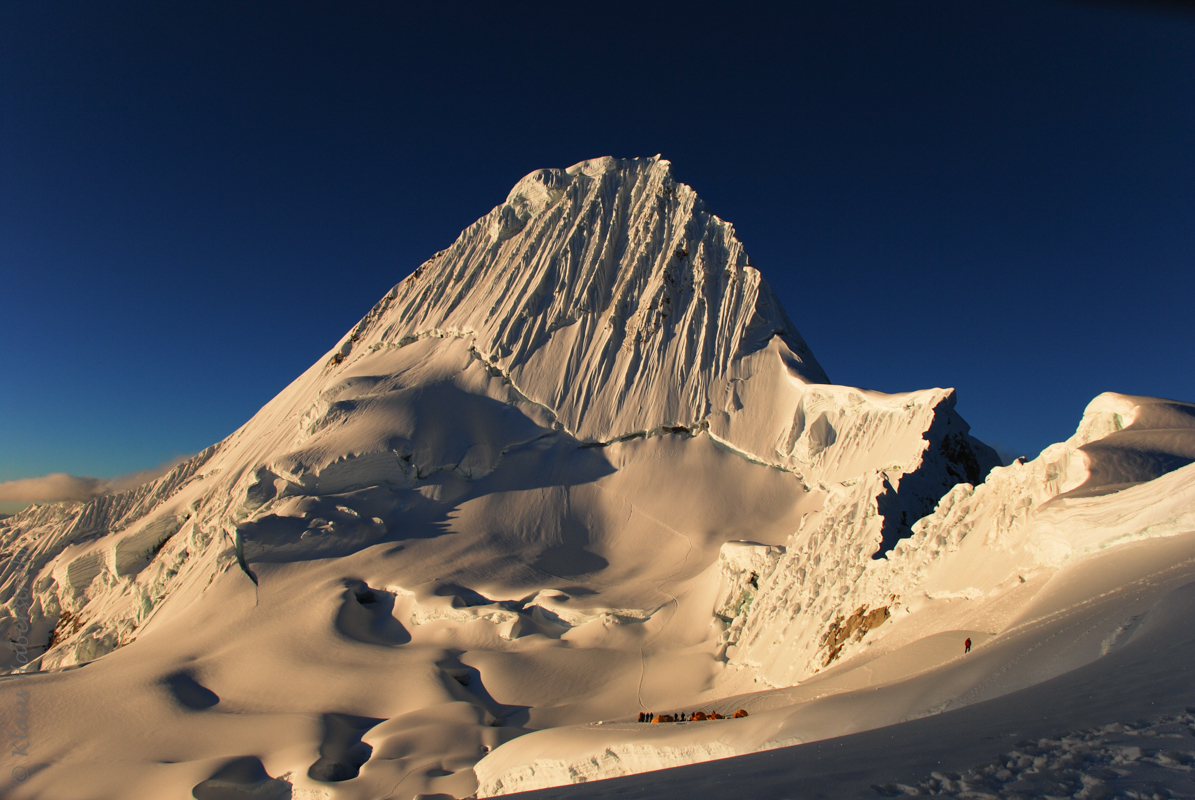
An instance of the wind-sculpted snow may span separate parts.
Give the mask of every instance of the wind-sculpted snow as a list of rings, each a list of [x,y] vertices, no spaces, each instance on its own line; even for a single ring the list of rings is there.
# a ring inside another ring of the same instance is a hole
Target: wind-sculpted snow
[[[1164,432],[1170,452],[1185,453],[1195,439],[1195,428],[1184,427],[1191,405],[1110,394],[1092,400],[1074,437],[1044,450],[1036,460],[994,469],[980,487],[961,482],[945,494],[932,512],[912,525],[909,538],[898,541],[884,560],[871,560],[869,543],[879,536],[884,522],[872,505],[880,475],[831,493],[819,514],[809,516],[769,575],[760,577],[760,590],[745,618],[735,623],[741,630],[731,660],[754,668],[770,685],[785,686],[826,665],[825,632],[834,615],[846,616],[859,609],[889,607],[894,614],[917,604],[914,598],[997,598],[1019,590],[1031,577],[1117,542],[1195,531],[1195,488],[1189,466],[1139,485],[1115,480],[1119,493],[1075,491],[1114,468],[1099,460],[1103,442],[1116,442],[1120,432]]]
[[[12,797],[469,797],[584,781],[785,746],[901,722],[1010,693],[1118,652],[1138,635],[1146,599],[1195,574],[1185,534],[1195,529],[1193,405],[1117,395],[1096,398],[1072,439],[1007,468],[968,431],[949,388],[891,394],[831,384],[734,235],[660,159],[602,159],[527,175],[498,206],[386,295],[343,340],[229,437],[141,489],[84,503],[37,506],[1,522],[0,627],[10,638],[8,665],[28,677],[0,679],[0,696],[30,684],[47,712],[38,731],[42,761]],[[749,718],[638,725],[638,713],[725,715],[742,707]],[[958,663],[964,639],[977,651]]]
[[[1195,461],[1195,404],[1106,393],[1092,402],[1084,416],[1100,429],[1089,432],[1081,429],[1080,434],[1092,439],[1079,447],[1087,462],[1088,477],[1084,483],[1070,492],[1068,496],[1103,494],[1151,480]],[[1107,431],[1105,436],[1093,436],[1098,430]]]
[[[465,230],[457,241],[399,284],[346,339],[332,359],[335,369],[378,347],[399,346],[427,331],[468,331],[478,352],[509,376],[529,398],[554,410],[565,427],[579,439],[600,441],[665,424],[687,424],[706,416],[712,407],[711,383],[729,372],[733,362],[779,338],[787,364],[806,382],[827,383],[828,379],[726,222],[711,214],[691,188],[674,180],[668,162],[657,158],[626,160],[607,158],[584,162],[566,170],[539,170],[518,182],[506,202]]]
[[[1054,737],[1018,741],[1016,746],[995,756],[991,761],[959,773],[936,770],[915,785],[892,783],[874,786],[881,797],[934,796],[1000,800],[1029,797],[1076,797],[1177,798],[1166,786],[1190,784],[1195,768],[1195,717],[1190,712],[1133,723],[1111,723],[1095,729],[1064,732]]]

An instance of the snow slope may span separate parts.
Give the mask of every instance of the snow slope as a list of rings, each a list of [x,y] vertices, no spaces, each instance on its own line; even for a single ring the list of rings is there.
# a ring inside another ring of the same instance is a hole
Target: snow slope
[[[1065,487],[1084,485],[1100,465],[1086,456],[1105,433],[1131,429],[1164,432],[1181,452],[1195,435],[1187,420],[1195,405],[1104,394],[1091,403],[1074,438],[1048,449],[1034,462],[996,469],[982,486],[959,485],[884,559],[861,568],[830,615],[803,613],[800,604],[833,579],[808,568],[818,557],[789,546],[752,598],[742,639],[791,670],[792,658],[812,648],[824,658],[831,645],[824,637],[851,609],[888,608],[881,627],[868,631],[864,625],[847,639],[838,664],[821,671],[813,664],[793,687],[760,691],[771,670],[730,662],[725,683],[751,692],[726,698],[724,689],[693,698],[692,705],[728,711],[739,705],[752,713],[748,719],[690,724],[687,736],[640,725],[544,731],[511,742],[478,764],[482,795],[540,788],[594,776],[611,777],[638,770],[654,747],[656,768],[831,738],[916,719],[1026,690],[1102,659],[1134,639],[1152,607],[1176,590],[1190,598],[1195,582],[1195,466],[1190,465],[1113,493],[1076,495]],[[1136,709],[1157,687],[1109,683],[1100,689]],[[1134,723],[1137,718],[1110,705],[1100,724]],[[1189,643],[1186,620],[1170,618],[1166,634]],[[1042,734],[1069,734],[1069,717],[1038,726]],[[1165,676],[1164,687],[1190,680],[1178,672]],[[624,753],[635,754],[635,770],[623,767]],[[964,657],[962,642],[971,638],[977,650]],[[684,738],[689,750],[679,753],[673,741]],[[807,571],[795,581],[785,567]],[[1184,710],[1169,699],[1169,714]],[[940,755],[942,744],[925,744]],[[1153,414],[1162,405],[1172,413]]]
[[[1136,569],[1152,569],[1142,557],[1153,545],[1162,545],[1158,556],[1181,554],[1189,563],[1193,545],[1191,534],[1165,542],[1135,543],[1102,559],[1100,573],[1111,585],[1128,578],[1125,586],[1138,597],[1107,601],[1103,617],[1122,620],[1107,653],[1064,673],[998,697],[929,714],[916,711],[918,696],[940,682],[971,682],[1041,665],[1050,659],[1037,643],[1055,644],[1054,655],[1069,655],[1091,643],[1103,648],[1099,612],[1078,603],[1032,621],[1038,628],[1033,644],[993,652],[994,658],[962,658],[956,635],[951,660],[920,677],[889,684],[864,686],[795,705],[787,712],[790,720],[804,718],[808,742],[743,756],[520,795],[529,798],[705,797],[714,798],[867,798],[930,795],[975,798],[1074,797],[1175,798],[1195,795],[1195,718],[1190,693],[1195,645],[1189,620],[1195,609],[1195,583],[1191,582],[1190,564],[1168,574],[1139,574]],[[1086,575],[1063,573],[1056,575],[1057,589],[1087,591],[1074,583]],[[686,728],[741,724],[737,722],[686,724]],[[1129,570],[1118,563],[1120,555],[1133,558]],[[985,654],[989,644],[970,654]]]
[[[660,158],[599,160],[531,174],[498,206],[387,294],[342,341],[231,436],[138,490],[85,503],[35,507],[1,522],[0,623],[12,642],[0,688],[0,718],[28,728],[27,778],[2,790],[11,797],[412,797],[418,794],[488,795],[637,772],[854,733],[1023,690],[1111,654],[1137,628],[1123,616],[1157,594],[1124,595],[1124,586],[1181,584],[1192,523],[1192,405],[1115,395],[1095,399],[1075,436],[1030,463],[997,468],[994,452],[971,437],[948,389],[890,395],[831,384],[726,223],[711,214]],[[650,726],[632,722],[641,711],[749,709],[748,719]],[[1107,548],[1140,554],[1094,581],[1059,578],[1099,562]],[[1056,647],[1067,625],[1089,625],[1081,646]],[[963,666],[954,656],[968,634],[979,648]]]
[[[691,425],[704,418],[725,391],[733,362],[777,339],[777,354],[800,380],[824,383],[827,377],[783,311],[775,295],[749,261],[731,226],[711,214],[690,187],[674,182],[668,162],[657,158],[633,160],[595,159],[564,170],[539,170],[519,181],[505,203],[466,229],[452,246],[433,257],[383,299],[343,342],[333,358],[350,361],[380,347],[398,347],[421,336],[449,334],[467,337],[479,358],[504,373],[529,399],[551,409],[565,430],[584,441],[603,441],[665,425]]]

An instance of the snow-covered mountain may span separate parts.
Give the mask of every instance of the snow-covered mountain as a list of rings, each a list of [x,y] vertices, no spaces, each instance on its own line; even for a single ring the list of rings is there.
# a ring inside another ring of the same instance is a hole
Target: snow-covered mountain
[[[5,567],[0,576],[1,624],[12,642],[0,694],[31,693],[29,779],[10,784],[11,797],[342,797],[483,796],[648,770],[850,733],[1022,690],[1101,656],[1081,646],[1021,674],[925,683],[926,670],[941,679],[964,637],[991,653],[1018,637],[1057,576],[1117,543],[1186,542],[1195,525],[1195,406],[1109,394],[1093,400],[1075,436],[1028,463],[1000,467],[992,450],[970,436],[948,389],[890,395],[832,384],[732,232],[660,159],[599,159],[526,176],[503,202],[397,285],[330,351],[235,433],[142,488],[91,502],[34,507],[0,522]],[[917,693],[810,729],[801,712],[823,695],[847,704],[879,678]],[[699,724],[636,724],[638,714],[700,708],[751,711],[750,717]],[[1122,624],[1118,605],[1098,625]]]

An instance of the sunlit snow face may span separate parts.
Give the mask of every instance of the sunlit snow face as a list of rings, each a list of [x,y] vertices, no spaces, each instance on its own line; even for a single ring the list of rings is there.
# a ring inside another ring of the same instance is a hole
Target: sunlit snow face
[[[500,207],[490,229],[491,242],[498,243],[521,231],[527,221],[553,205],[563,196],[573,178],[564,170],[554,169],[540,169],[521,179],[510,192],[505,204]]]
[[[1186,622],[1195,608],[1192,510],[1195,406],[1106,394],[1092,402],[1075,438],[973,484],[996,457],[968,435],[950,389],[891,394],[831,385],[732,232],[657,160],[603,159],[527,175],[498,207],[392,291],[331,351],[235,434],[156,481],[118,498],[34,511],[0,524],[0,544],[30,552],[30,564],[0,575],[0,630],[44,671],[95,660],[87,669],[33,677],[34,712],[52,702],[78,711],[42,723],[29,745],[67,755],[32,779],[66,787],[112,763],[116,781],[169,781],[172,795],[308,796],[345,781],[356,796],[494,794],[649,770],[920,720],[944,709],[1005,696],[1107,657],[1121,674],[1171,676],[1183,692],[1190,684],[1174,665],[1192,661]],[[131,701],[152,742],[105,734]],[[1018,707],[1054,726],[1039,706],[1066,692],[1066,681]],[[1004,721],[974,717],[985,744],[1007,734]],[[0,683],[0,715],[15,708],[18,681]],[[627,725],[646,710],[679,725]],[[1162,615],[1149,616],[1157,598],[1183,582]],[[1084,687],[1066,701],[1072,709],[1095,700]],[[1148,643],[1161,624],[1169,647]],[[984,706],[1017,713],[1014,699]]]

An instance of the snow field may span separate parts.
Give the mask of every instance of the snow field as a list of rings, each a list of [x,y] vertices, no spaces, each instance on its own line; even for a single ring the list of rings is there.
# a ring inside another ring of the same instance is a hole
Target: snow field
[[[1091,733],[1152,696],[1169,705],[1146,714],[1159,731],[1176,721],[1172,687],[1190,650],[1185,587],[1195,579],[1195,415],[1190,404],[1110,394],[1094,399],[1074,436],[1028,463],[993,469],[995,453],[971,437],[948,388],[891,395],[832,385],[727,225],[657,159],[601,159],[527,176],[502,203],[392,290],[330,351],[231,436],[142,488],[87,503],[37,507],[0,522],[0,549],[31,554],[27,566],[0,571],[0,629],[29,639],[30,677],[0,676],[0,722],[7,725],[17,686],[30,690],[30,779],[0,789],[11,798],[324,797],[488,796],[579,783],[600,794],[603,777],[652,784],[654,771],[707,760],[731,775],[753,763],[787,764],[774,780],[792,781],[792,765],[887,729],[910,739],[890,757],[858,750],[851,767],[871,784],[824,772],[820,791],[1016,792],[1048,785],[1080,792],[1162,779],[1104,776],[1120,740],[1153,728]],[[1005,736],[1012,716],[1048,707],[1086,726],[1032,732],[1042,765],[988,770],[975,741],[950,754],[950,774],[909,751],[943,755],[935,735],[965,716],[976,730]],[[1058,682],[1077,675],[1115,695],[1131,659],[1153,683],[1082,711]],[[749,709],[746,719],[663,725],[631,723],[641,711]],[[1121,761],[1163,771],[1175,793],[1182,758],[1126,757]],[[1155,663],[1139,659],[1165,633],[1180,644]],[[1066,765],[1093,753],[1090,774]]]

